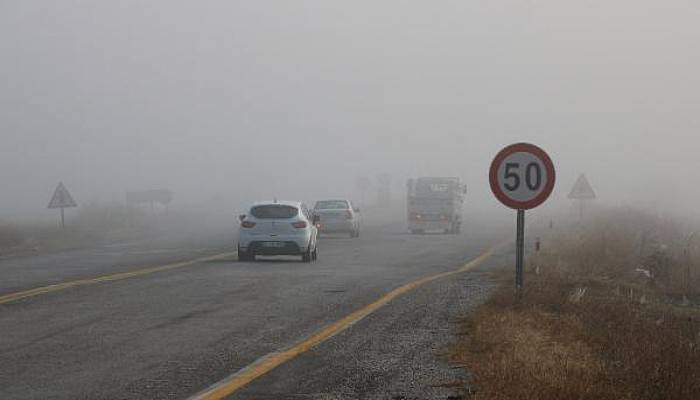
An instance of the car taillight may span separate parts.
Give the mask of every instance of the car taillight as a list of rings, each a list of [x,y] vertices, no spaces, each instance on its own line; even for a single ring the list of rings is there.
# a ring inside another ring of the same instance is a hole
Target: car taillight
[[[246,228],[253,228],[256,224],[255,222],[247,221],[242,221],[241,223],[241,227]]]
[[[351,210],[346,210],[346,219],[352,219],[353,215],[352,214],[350,211]]]
[[[292,225],[295,229],[296,228],[300,229],[305,228],[307,227],[307,223],[304,221],[293,222]]]

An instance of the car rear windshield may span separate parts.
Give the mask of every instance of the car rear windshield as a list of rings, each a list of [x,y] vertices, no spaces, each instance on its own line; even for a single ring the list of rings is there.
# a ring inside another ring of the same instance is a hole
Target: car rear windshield
[[[298,209],[296,207],[285,205],[259,205],[261,206],[256,206],[251,209],[251,214],[255,217],[259,219],[282,219],[295,217],[298,213]]]
[[[348,209],[349,207],[347,201],[343,200],[331,200],[329,201],[320,201],[316,203],[315,208],[316,209],[320,210],[325,209]]]

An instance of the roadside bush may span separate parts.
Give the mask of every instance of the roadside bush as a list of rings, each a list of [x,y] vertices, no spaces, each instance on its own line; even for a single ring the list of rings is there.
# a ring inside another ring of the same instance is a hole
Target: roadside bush
[[[551,240],[537,262],[546,274],[555,274],[569,282],[612,279],[632,283],[646,282],[663,293],[676,296],[681,295],[700,296],[700,235],[692,235],[692,229],[685,227],[669,219],[630,208],[624,208],[604,211],[592,217],[585,225],[577,227]],[[648,280],[639,278],[648,273]]]
[[[696,399],[700,390],[700,308],[691,304],[680,306],[675,294],[685,293],[694,285],[692,293],[697,294],[699,253],[694,246],[691,230],[666,219],[629,209],[608,210],[592,218],[584,227],[578,226],[546,242],[542,253],[530,263],[537,266],[537,273],[531,269],[527,273],[525,291],[518,299],[509,284],[496,291],[489,301],[462,322],[457,342],[451,353],[451,362],[464,368],[472,379],[463,386],[473,399],[592,399],[677,400]]]
[[[527,289],[520,300],[516,300],[512,288],[502,288],[484,305],[462,322],[457,342],[451,353],[451,363],[463,367],[472,378],[464,387],[472,399],[536,399],[540,400],[573,399],[607,400],[620,399],[646,400],[667,399],[689,400],[697,398],[700,388],[700,321],[698,313],[692,315],[678,314],[670,307],[648,307],[622,293],[617,295],[612,287],[603,285],[590,288],[580,299],[571,300],[577,286],[560,280],[551,280],[552,276],[529,276]]]

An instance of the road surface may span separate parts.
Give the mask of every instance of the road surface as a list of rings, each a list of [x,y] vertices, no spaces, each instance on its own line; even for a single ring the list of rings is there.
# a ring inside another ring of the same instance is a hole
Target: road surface
[[[183,240],[117,244],[53,254],[0,259],[0,399],[186,399],[214,393],[233,399],[445,399],[456,393],[448,385],[461,377],[445,363],[440,354],[454,335],[452,320],[486,297],[490,284],[483,271],[511,256],[498,249],[493,255],[486,252],[504,236],[473,226],[460,235],[408,235],[399,225],[364,229],[361,238],[325,237],[320,242],[318,262],[307,264],[288,257],[254,262],[238,262],[233,254],[232,238],[225,235]],[[464,267],[463,273],[437,275]]]

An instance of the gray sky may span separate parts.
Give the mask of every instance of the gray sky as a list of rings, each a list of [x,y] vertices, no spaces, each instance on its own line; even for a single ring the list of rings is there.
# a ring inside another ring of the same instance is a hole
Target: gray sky
[[[0,183],[0,218],[46,214],[45,206],[57,182],[63,180],[79,201],[122,199],[125,191],[169,187],[182,203],[198,204],[217,198],[232,202],[269,197],[310,199],[354,194],[356,176],[387,172],[395,176],[397,194],[407,176],[459,175],[469,184],[474,206],[501,209],[489,192],[486,173],[491,159],[500,148],[514,141],[531,141],[548,150],[557,164],[560,181],[551,206],[564,199],[579,172],[586,172],[605,203],[631,203],[671,210],[691,210],[698,201],[700,100],[700,3],[689,0],[369,1],[38,1],[0,0]]]

